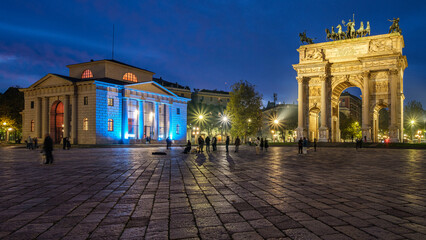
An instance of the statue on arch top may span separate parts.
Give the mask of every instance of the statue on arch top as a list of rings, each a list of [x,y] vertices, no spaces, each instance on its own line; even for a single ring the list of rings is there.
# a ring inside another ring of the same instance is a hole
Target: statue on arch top
[[[345,23],[344,19],[343,21],[342,19],[342,24],[347,27],[346,36],[348,39],[351,38],[356,38],[355,21],[351,21],[349,18],[348,23]]]
[[[402,33],[401,29],[399,27],[399,23],[400,19],[398,18],[395,19],[394,17],[393,20],[387,20],[393,23],[392,24],[390,27],[389,32],[389,33],[396,32],[400,34]]]
[[[303,33],[299,33],[299,37],[302,44],[305,43],[309,44],[313,44],[314,43],[312,38],[308,38],[306,34],[306,29]]]

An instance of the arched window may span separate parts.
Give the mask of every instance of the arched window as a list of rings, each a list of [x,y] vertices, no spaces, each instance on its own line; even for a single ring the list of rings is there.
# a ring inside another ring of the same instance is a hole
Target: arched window
[[[131,81],[133,82],[137,82],[137,77],[132,73],[128,73],[130,72],[126,73],[125,73],[123,77],[123,80]]]
[[[179,135],[180,133],[180,126],[178,123],[176,126],[176,134]]]
[[[83,130],[87,131],[89,127],[88,122],[88,118],[84,118],[83,121]]]
[[[35,130],[35,125],[34,120],[31,120],[31,132],[34,132]]]
[[[113,131],[113,119],[108,119],[108,131]]]
[[[87,78],[93,78],[93,74],[92,74],[91,70],[87,69],[85,70],[84,70],[81,77],[82,79]]]

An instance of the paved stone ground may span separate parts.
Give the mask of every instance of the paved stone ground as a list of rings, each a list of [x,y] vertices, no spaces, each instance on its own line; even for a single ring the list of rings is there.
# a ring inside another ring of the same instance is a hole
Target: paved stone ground
[[[11,239],[119,239],[178,239],[182,238],[221,239],[260,239],[264,238],[305,239],[426,239],[426,159],[424,150],[360,149],[327,148],[299,157],[294,147],[273,147],[261,155],[255,155],[254,149],[243,147],[240,153],[225,154],[222,147],[214,154],[188,155],[181,154],[181,148],[174,149],[166,156],[154,156],[150,154],[159,148],[105,148],[61,150],[54,151],[55,165],[45,166],[38,163],[38,152],[24,149],[0,148],[0,238]]]

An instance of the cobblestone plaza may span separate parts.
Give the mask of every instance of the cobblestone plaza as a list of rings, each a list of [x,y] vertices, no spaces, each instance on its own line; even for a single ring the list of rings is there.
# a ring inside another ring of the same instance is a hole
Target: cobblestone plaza
[[[226,154],[222,147],[216,153],[183,155],[182,148],[174,148],[165,156],[151,155],[151,151],[166,150],[162,148],[101,148],[61,150],[54,151],[55,161],[51,166],[39,165],[39,151],[2,147],[0,151],[0,238],[11,239],[141,239],[264,239],[426,239],[426,159],[424,150],[370,149],[326,148],[301,156],[297,154],[297,149],[292,147],[273,147],[257,156],[252,148],[244,147],[237,153]]]

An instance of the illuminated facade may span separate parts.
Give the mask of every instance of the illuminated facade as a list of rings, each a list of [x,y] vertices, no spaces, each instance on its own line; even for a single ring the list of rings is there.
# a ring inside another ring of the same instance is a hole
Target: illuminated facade
[[[25,96],[25,108],[23,112],[23,138],[34,137],[43,138],[44,133],[49,133],[56,143],[60,143],[63,137],[69,137],[73,144],[144,143],[148,137],[153,142],[163,141],[168,137],[183,144],[186,140],[187,112],[187,103],[190,99],[177,95],[152,80],[154,73],[113,60],[101,60],[83,63],[68,65],[70,76],[64,76],[56,74],[48,74],[28,88],[21,89]]]

